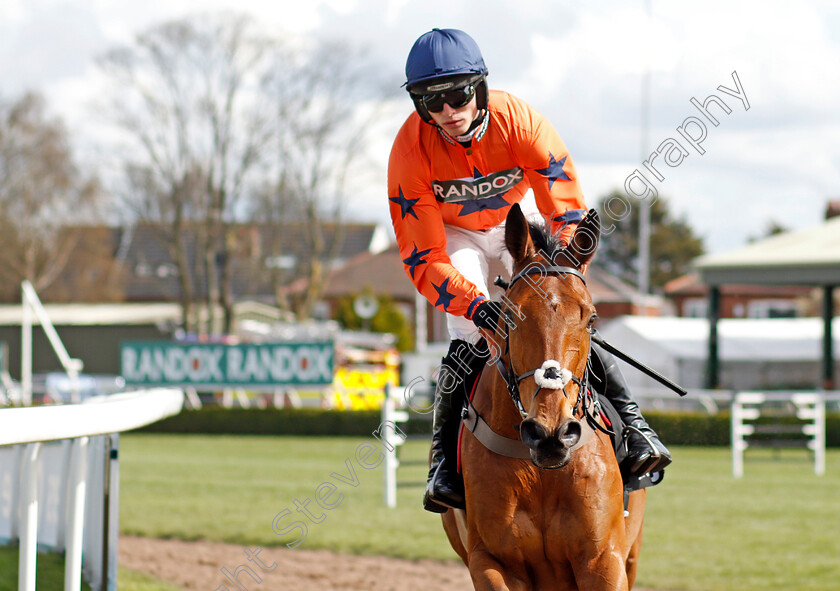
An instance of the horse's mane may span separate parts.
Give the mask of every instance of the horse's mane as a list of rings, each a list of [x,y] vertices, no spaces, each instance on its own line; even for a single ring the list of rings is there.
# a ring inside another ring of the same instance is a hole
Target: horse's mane
[[[553,259],[556,253],[564,248],[559,235],[551,232],[549,224],[541,223],[529,222],[529,231],[531,239],[537,251],[544,254],[549,260]]]

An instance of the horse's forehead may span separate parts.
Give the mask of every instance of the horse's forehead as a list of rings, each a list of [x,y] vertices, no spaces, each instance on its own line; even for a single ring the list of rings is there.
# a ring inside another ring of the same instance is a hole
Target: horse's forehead
[[[522,300],[520,305],[524,308],[529,308],[536,312],[544,310],[552,314],[560,310],[567,310],[577,309],[581,306],[586,306],[590,301],[586,291],[577,289],[567,281],[544,281],[540,289],[531,291]]]
[[[550,273],[543,275],[537,274],[532,276],[536,282],[533,290],[536,294],[541,295],[547,300],[554,302],[551,298],[586,300],[588,293],[580,279],[570,274],[564,274]]]

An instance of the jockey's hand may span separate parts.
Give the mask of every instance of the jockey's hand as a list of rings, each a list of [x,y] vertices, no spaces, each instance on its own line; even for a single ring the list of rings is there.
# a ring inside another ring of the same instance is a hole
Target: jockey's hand
[[[496,330],[499,320],[501,312],[501,303],[491,300],[485,300],[478,304],[472,316],[472,320],[477,327],[492,331]]]

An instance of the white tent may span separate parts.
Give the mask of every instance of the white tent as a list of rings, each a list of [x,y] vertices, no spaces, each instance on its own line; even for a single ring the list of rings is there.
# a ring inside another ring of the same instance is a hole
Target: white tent
[[[816,389],[820,383],[823,320],[817,318],[778,319],[722,319],[718,321],[721,367],[721,388],[736,390],[761,389]],[[607,323],[600,329],[601,336],[608,342],[688,389],[704,388],[708,348],[708,319],[691,318],[622,316]],[[647,391],[656,388],[667,394],[667,390],[652,379],[620,361],[621,368],[631,388]],[[840,327],[839,318],[833,320],[836,336]]]

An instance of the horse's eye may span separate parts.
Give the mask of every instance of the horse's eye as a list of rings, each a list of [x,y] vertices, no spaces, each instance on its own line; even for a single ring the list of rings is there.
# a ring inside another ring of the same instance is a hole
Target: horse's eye
[[[594,325],[598,318],[597,314],[592,314],[589,319],[589,320],[587,324],[587,329],[591,331],[594,329]]]

